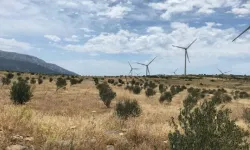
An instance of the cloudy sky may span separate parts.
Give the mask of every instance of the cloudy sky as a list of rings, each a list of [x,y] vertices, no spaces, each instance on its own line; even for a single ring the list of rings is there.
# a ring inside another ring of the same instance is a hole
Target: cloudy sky
[[[178,67],[177,74],[183,74],[184,62],[184,54],[183,50],[172,47],[172,45],[186,46],[196,38],[196,42],[189,50],[190,63],[187,64],[189,74],[198,74],[202,73],[211,74],[218,74],[217,67],[224,71],[232,70],[232,74],[250,74],[250,30],[234,43],[231,42],[233,38],[250,25],[250,0],[0,0],[0,49],[2,50],[28,54],[38,57],[48,62],[54,63],[67,69],[83,75],[115,75],[128,74],[130,68],[127,62],[130,61],[134,67],[140,68],[137,73],[145,74],[145,68],[134,63],[139,62],[146,63],[156,56],[156,60],[150,65],[150,70],[151,74],[170,74]]]

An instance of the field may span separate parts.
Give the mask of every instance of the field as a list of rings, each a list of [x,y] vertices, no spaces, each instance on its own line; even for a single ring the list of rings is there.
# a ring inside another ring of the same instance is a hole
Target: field
[[[159,99],[161,95],[158,88],[159,83],[166,85],[169,91],[171,85],[184,85],[188,88],[213,89],[224,88],[231,97],[234,97],[231,93],[237,90],[250,93],[250,81],[242,79],[230,79],[214,77],[204,77],[184,79],[176,76],[165,78],[148,78],[147,80],[151,81],[157,84],[155,96],[147,97],[144,89],[137,95],[125,89],[125,85],[116,84],[118,85],[109,84],[112,89],[116,92],[116,97],[112,100],[111,107],[107,108],[100,99],[98,90],[95,85],[92,77],[78,77],[83,79],[82,83],[70,86],[69,80],[66,89],[60,89],[56,92],[56,80],[58,76],[51,76],[53,81],[49,82],[50,75],[41,75],[45,78],[42,84],[32,84],[33,97],[24,105],[14,105],[10,99],[10,92],[11,84],[1,86],[0,103],[0,149],[5,149],[8,145],[19,144],[24,145],[34,149],[55,150],[59,149],[66,150],[72,149],[81,150],[104,150],[113,148],[116,150],[144,150],[169,149],[168,133],[174,130],[171,117],[178,123],[178,116],[183,105],[183,101],[188,95],[188,91],[185,90],[173,96],[172,102],[168,103],[160,103]],[[221,104],[217,107],[223,107],[230,108],[232,112],[229,117],[236,120],[236,124],[245,130],[250,131],[250,126],[243,118],[243,112],[245,108],[250,108],[250,98],[241,98],[236,100],[234,99],[230,102]],[[115,114],[115,108],[117,102],[125,99],[133,99],[137,100],[142,110],[142,114],[138,117],[130,118],[126,120],[119,119]],[[118,79],[122,79],[125,83],[130,81],[134,78],[135,81],[141,81],[147,79],[144,77],[107,77],[103,78],[99,76],[99,82],[104,82],[111,78],[118,82]],[[28,76],[31,80],[32,76],[37,79],[39,75],[24,74],[19,75],[24,78]],[[17,80],[17,76],[15,72],[12,81]],[[207,94],[204,99],[209,99],[212,95]],[[1,78],[7,72],[1,72]]]

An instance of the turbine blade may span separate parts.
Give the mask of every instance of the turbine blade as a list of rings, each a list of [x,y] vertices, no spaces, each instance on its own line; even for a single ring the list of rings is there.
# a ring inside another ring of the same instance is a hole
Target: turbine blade
[[[131,68],[133,67],[131,65],[130,62],[128,62]]]
[[[133,68],[133,70],[139,70],[139,68]]]
[[[186,53],[186,57],[188,58],[189,64],[190,62],[188,52],[187,50]]]
[[[196,39],[186,48],[188,49],[195,43],[197,39]]]
[[[136,63],[141,65],[146,66],[146,64],[138,63],[138,62]]]
[[[157,56],[149,63],[148,64],[148,65],[152,63],[156,58]]]
[[[250,29],[250,26],[246,29],[239,35],[231,42],[233,42],[237,39],[247,31]]]
[[[150,76],[150,72],[148,66],[147,69]]]
[[[178,68],[173,72],[175,73],[178,69]]]
[[[172,45],[174,47],[182,49],[186,49],[187,48],[183,47]]]
[[[231,72],[231,69],[230,71],[224,72],[224,74],[227,73]]]
[[[223,75],[223,73],[220,69],[216,68],[222,73]]]

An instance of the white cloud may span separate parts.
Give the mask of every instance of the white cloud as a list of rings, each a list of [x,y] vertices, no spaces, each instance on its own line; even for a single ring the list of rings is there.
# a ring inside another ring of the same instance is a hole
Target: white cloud
[[[93,32],[95,31],[88,28],[80,28],[80,30],[84,30],[82,31],[89,33],[89,32]]]
[[[231,11],[231,13],[241,16],[245,16],[250,14],[250,1],[246,2],[248,3],[244,3],[238,7],[233,8]]]
[[[164,29],[161,27],[154,26],[152,27],[148,27],[147,30],[148,33],[159,33],[164,32]]]
[[[62,39],[55,35],[44,35],[44,37],[54,42],[60,42],[61,40]]]
[[[170,20],[172,16],[172,15],[177,14],[194,11],[197,13],[202,14],[210,14],[214,13],[216,8],[225,8],[229,7],[232,8],[238,6],[241,2],[241,0],[191,0],[193,1],[187,0],[167,0],[164,2],[149,3],[149,6],[156,10],[158,10],[165,11],[165,12],[161,14],[161,18],[166,20]]]
[[[101,12],[97,14],[101,16],[106,16],[110,18],[123,18],[124,14],[125,15],[130,11],[132,10],[128,7],[123,6],[119,5],[115,5],[117,6],[109,7],[105,12]]]
[[[8,39],[0,38],[0,49],[6,51],[14,51],[18,52],[32,49],[33,48],[29,43],[23,42],[18,41],[14,39]]]
[[[79,37],[75,35],[72,35],[72,36],[64,39],[65,41],[70,42],[79,42]]]

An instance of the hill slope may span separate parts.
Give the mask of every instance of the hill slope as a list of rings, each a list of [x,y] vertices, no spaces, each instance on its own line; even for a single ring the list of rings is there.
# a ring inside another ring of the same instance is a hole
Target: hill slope
[[[28,55],[16,53],[14,52],[8,52],[0,50],[0,70],[18,71],[21,72],[31,72],[49,74],[60,74],[77,75],[76,73],[69,71],[65,69],[54,64],[48,63],[36,57]]]

